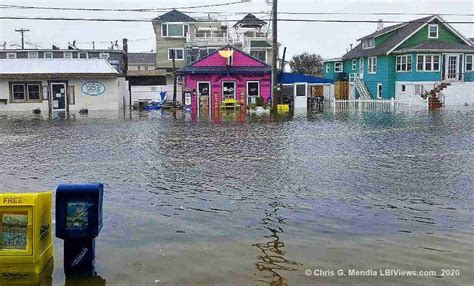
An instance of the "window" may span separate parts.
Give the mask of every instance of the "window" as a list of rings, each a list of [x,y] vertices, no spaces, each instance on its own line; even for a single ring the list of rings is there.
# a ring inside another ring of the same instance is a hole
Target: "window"
[[[412,56],[410,55],[405,55],[403,56],[397,56],[396,59],[396,71],[399,72],[411,71],[412,69]]]
[[[138,70],[138,66],[133,65],[129,65],[128,70],[133,71],[134,71]]]
[[[401,85],[401,93],[405,93],[406,91],[406,85]]]
[[[78,54],[78,58],[83,59],[88,59],[88,53],[86,52],[79,52]]]
[[[146,70],[155,70],[155,67],[150,65],[150,66],[145,67],[148,69]]]
[[[110,56],[110,54],[108,53],[99,53],[99,58],[102,59],[108,59]]]
[[[357,61],[358,60],[354,59],[352,61],[352,69],[354,72],[357,68]]]
[[[440,69],[440,56],[438,55],[418,55],[417,58],[417,71],[439,71]]]
[[[189,25],[185,24],[165,23],[167,24],[162,24],[162,37],[186,37],[189,31]]]
[[[171,60],[173,59],[173,54],[175,59],[176,60],[184,60],[184,49],[176,48],[171,48],[173,49],[169,49],[168,59]]]
[[[222,99],[234,98],[235,100],[235,82],[223,82],[223,94],[224,98]]]
[[[252,96],[256,97],[260,96],[260,82],[256,81],[248,81],[247,84],[247,92],[248,96]]]
[[[424,89],[423,85],[415,85],[415,95],[423,95],[424,91]]]
[[[466,65],[465,70],[468,71],[473,71],[473,55],[466,55]]]
[[[7,53],[7,59],[16,59],[17,57],[16,53]]]
[[[343,72],[343,66],[342,62],[336,62],[334,65],[334,72],[339,73]]]
[[[44,54],[44,58],[47,59],[52,59],[53,57],[53,53],[51,52],[45,52]]]
[[[65,59],[69,59],[73,58],[73,56],[72,52],[65,52],[64,51],[63,56]]]
[[[215,48],[208,48],[208,54],[211,54],[217,51],[219,49]]]
[[[375,40],[374,38],[371,38],[367,39],[363,39],[362,42],[362,49],[370,49],[375,47]]]
[[[267,60],[267,55],[266,51],[252,51],[251,50],[250,55],[253,57],[263,62],[266,62]]]
[[[380,99],[382,98],[383,89],[383,85],[380,83],[378,83],[377,86],[377,98]]]
[[[368,60],[368,73],[375,74],[377,71],[377,57],[369,57]]]
[[[42,88],[40,83],[34,82],[29,83],[11,83],[11,102],[35,102],[42,101]]]
[[[306,84],[297,84],[295,85],[296,89],[296,96],[300,97],[301,96],[306,96]]]
[[[431,24],[429,25],[428,26],[428,38],[438,38],[438,24]]]
[[[37,59],[38,57],[38,52],[28,52],[28,58],[33,59]]]
[[[330,65],[328,64],[326,64],[326,73],[329,73],[330,71]]]
[[[24,101],[26,97],[25,85],[23,84],[14,84],[13,83],[12,88],[13,101]]]
[[[41,86],[38,84],[27,84],[27,92],[28,100],[33,101],[37,101],[41,100]]]

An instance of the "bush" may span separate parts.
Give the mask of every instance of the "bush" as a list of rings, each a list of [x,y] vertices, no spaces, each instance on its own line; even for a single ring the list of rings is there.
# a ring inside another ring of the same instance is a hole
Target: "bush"
[[[256,106],[258,106],[263,107],[265,104],[263,97],[258,97],[256,100]]]

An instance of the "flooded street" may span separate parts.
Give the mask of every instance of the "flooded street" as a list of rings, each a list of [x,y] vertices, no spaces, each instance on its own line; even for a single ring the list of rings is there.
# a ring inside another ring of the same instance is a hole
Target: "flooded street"
[[[1,192],[31,192],[54,190],[60,182],[104,182],[104,227],[97,240],[97,273],[111,285],[401,285],[467,285],[473,282],[473,252],[474,114],[472,106],[455,110],[376,112],[348,111],[285,117],[228,115],[218,119],[192,119],[181,114],[155,112],[126,114],[125,118],[112,114],[91,113],[87,116],[73,115],[68,119],[57,117],[49,120],[45,115],[0,115]],[[438,277],[358,277],[305,274],[306,269],[332,271],[353,269],[365,271],[370,269],[435,270]],[[56,239],[53,285],[64,285],[62,240]],[[441,277],[441,269],[460,269],[458,277]]]

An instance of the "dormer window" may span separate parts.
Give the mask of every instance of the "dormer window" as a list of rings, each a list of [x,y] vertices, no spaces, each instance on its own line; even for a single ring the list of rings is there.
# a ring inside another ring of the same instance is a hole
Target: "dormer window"
[[[368,39],[363,39],[362,42],[362,49],[371,49],[375,47],[375,39],[373,38],[366,38]]]
[[[179,38],[186,37],[189,31],[189,25],[187,24],[179,23],[166,23],[162,24],[162,37],[177,37]]]
[[[438,24],[430,24],[428,27],[428,38],[434,39],[433,38],[437,39],[438,37]]]

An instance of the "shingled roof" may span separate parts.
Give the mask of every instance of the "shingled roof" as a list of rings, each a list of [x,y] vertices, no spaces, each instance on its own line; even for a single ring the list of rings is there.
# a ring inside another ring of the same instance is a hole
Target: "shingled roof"
[[[474,51],[474,47],[472,46],[461,44],[444,42],[436,40],[432,40],[413,46],[404,48],[404,49],[397,50],[396,53],[400,53],[416,51],[428,51],[426,52],[433,51],[443,50],[450,51]]]
[[[354,48],[343,56],[343,60],[368,56],[373,56],[378,55],[385,54],[391,50],[395,47],[401,42],[417,30],[422,26],[436,18],[436,16],[431,16],[427,17],[421,18],[409,22],[393,26],[391,31],[394,34],[384,42],[374,48],[368,49],[362,49],[362,42]],[[383,31],[387,32],[391,27],[387,27],[370,35],[361,38],[364,39],[381,35]]]
[[[186,22],[184,23],[191,22],[198,22],[195,19],[175,9],[174,9],[154,19],[155,21],[168,22]]]
[[[242,19],[237,22],[234,26],[235,27],[252,27],[259,26],[257,27],[265,26],[267,23],[264,21],[258,18],[254,15],[250,13],[249,13]]]

